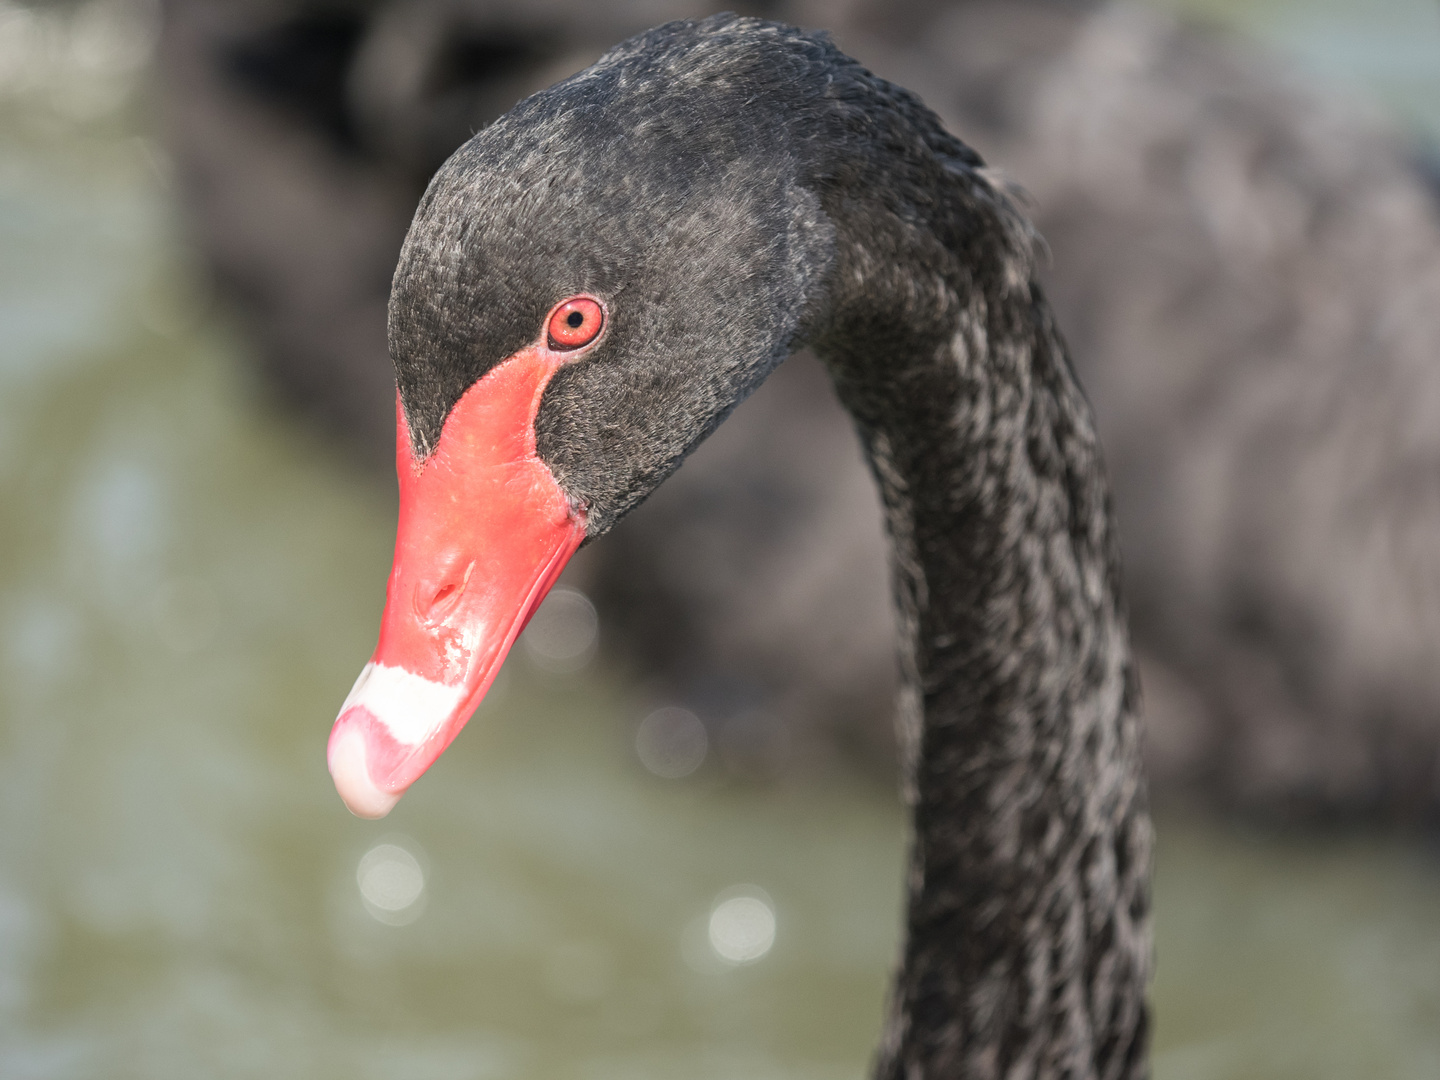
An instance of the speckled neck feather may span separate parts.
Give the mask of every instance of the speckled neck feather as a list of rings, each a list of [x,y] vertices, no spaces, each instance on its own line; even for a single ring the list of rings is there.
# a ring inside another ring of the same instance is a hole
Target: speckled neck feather
[[[951,1077],[1137,1077],[1146,1075],[1150,833],[1141,778],[1137,694],[1119,596],[1119,565],[1102,462],[1090,415],[1032,274],[1030,237],[1012,209],[975,170],[945,172],[950,197],[933,208],[946,218],[875,235],[873,214],[853,233],[840,215],[834,320],[815,341],[860,429],[881,489],[892,543],[904,682],[899,722],[916,828],[910,870],[906,941],[876,1074],[886,1080]],[[896,336],[894,311],[926,333]]]
[[[662,27],[619,47],[587,72],[529,100],[463,147],[432,182],[402,254],[390,311],[392,349],[417,451],[431,447],[453,403],[483,372],[530,339],[548,307],[578,290],[605,298],[615,318],[592,355],[556,375],[535,422],[540,453],[598,536],[651,491],[788,352],[807,343],[826,361],[862,435],[882,491],[892,540],[905,682],[900,718],[915,825],[904,948],[875,1074],[884,1080],[1018,1077],[1125,1080],[1146,1076],[1150,837],[1141,776],[1135,681],[1129,659],[1107,485],[1091,418],[1033,275],[1034,235],[969,151],[911,95],[871,75],[817,36],[754,20],[723,17]]]

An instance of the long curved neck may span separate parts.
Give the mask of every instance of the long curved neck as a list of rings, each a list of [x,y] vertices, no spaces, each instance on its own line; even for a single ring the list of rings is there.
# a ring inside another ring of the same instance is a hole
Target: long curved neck
[[[946,168],[955,189],[923,229],[881,208],[828,200],[838,234],[829,319],[815,341],[860,429],[881,489],[891,535],[905,683],[900,720],[914,828],[905,945],[875,1076],[884,1080],[1009,1077],[1136,1078],[1146,1075],[1150,833],[1141,774],[1135,679],[1130,664],[1105,476],[1091,417],[1031,271],[1031,239],[1023,222],[976,170]]]

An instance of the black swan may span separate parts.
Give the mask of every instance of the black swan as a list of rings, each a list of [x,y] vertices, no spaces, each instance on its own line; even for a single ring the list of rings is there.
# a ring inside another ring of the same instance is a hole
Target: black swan
[[[356,814],[379,817],[446,747],[484,692],[521,626],[580,542],[601,536],[654,489],[789,352],[806,343],[825,359],[864,440],[887,510],[906,679],[900,718],[915,825],[904,952],[875,1075],[887,1078],[1146,1076],[1150,848],[1135,703],[1107,488],[1094,426],[1033,273],[1034,233],[984,174],[982,162],[909,93],[877,78],[818,36],[759,20],[720,16],[666,25],[618,46],[590,69],[525,101],[458,150],[421,199],[393,281],[389,331],[398,380],[397,449],[402,511],[379,643],[332,729],[328,760],[339,791]]]
[[[1440,366],[1430,361],[1440,325],[1440,214],[1405,142],[1375,118],[1286,76],[1274,57],[1131,5],[1082,0],[812,0],[738,6],[835,28],[840,45],[880,74],[896,73],[984,154],[1024,182],[1055,258],[1041,272],[1098,417],[1122,520],[1137,655],[1144,670],[1151,786],[1189,788],[1253,811],[1412,818],[1440,808],[1440,673],[1429,646],[1440,632],[1440,505],[1431,478],[1440,476]],[[216,277],[257,332],[274,379],[365,447],[379,446],[393,419],[393,376],[385,344],[385,301],[397,251],[423,184],[454,147],[522,96],[587,63],[610,41],[705,6],[678,0],[613,5],[455,0],[245,3],[177,0],[165,6],[165,108],[177,179]],[[791,732],[790,768],[842,741],[882,759],[896,674],[874,490],[824,370],[805,355],[783,366],[651,501],[572,565],[600,604],[606,635],[728,733],[757,703]]]

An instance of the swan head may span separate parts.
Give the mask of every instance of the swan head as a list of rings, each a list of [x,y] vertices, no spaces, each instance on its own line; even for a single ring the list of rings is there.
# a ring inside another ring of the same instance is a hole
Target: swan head
[[[721,18],[666,26],[620,46],[591,69],[524,102],[457,151],[430,183],[405,242],[390,296],[390,345],[397,372],[397,466],[402,506],[378,645],[334,723],[327,757],[338,791],[357,816],[381,817],[444,750],[477,706],[523,626],[580,543],[602,534],[660,484],[692,449],[802,340],[823,299],[835,237],[812,184],[801,183],[805,147],[793,124],[802,111],[798,73],[818,81],[825,63],[849,62],[820,39],[752,20]]]

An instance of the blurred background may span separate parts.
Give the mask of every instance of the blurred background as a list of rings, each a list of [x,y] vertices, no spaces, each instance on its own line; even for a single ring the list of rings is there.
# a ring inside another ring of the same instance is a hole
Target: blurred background
[[[350,818],[324,770],[329,722],[374,643],[393,540],[392,418],[383,308],[396,252],[425,179],[471,131],[636,30],[710,7],[666,0],[388,0],[118,0],[26,5],[0,0],[0,880],[0,1077],[849,1078],[865,1076],[899,928],[904,829],[888,723],[894,668],[879,512],[855,441],[814,360],[792,360],[639,512],[576,560],[461,738],[383,823]],[[1098,413],[1117,488],[1159,823],[1155,1073],[1162,1080],[1440,1076],[1440,154],[1440,6],[1429,0],[1008,0],[777,0],[740,8],[833,31],[842,48],[917,92],[1019,187],[1053,251],[1046,281]]]

